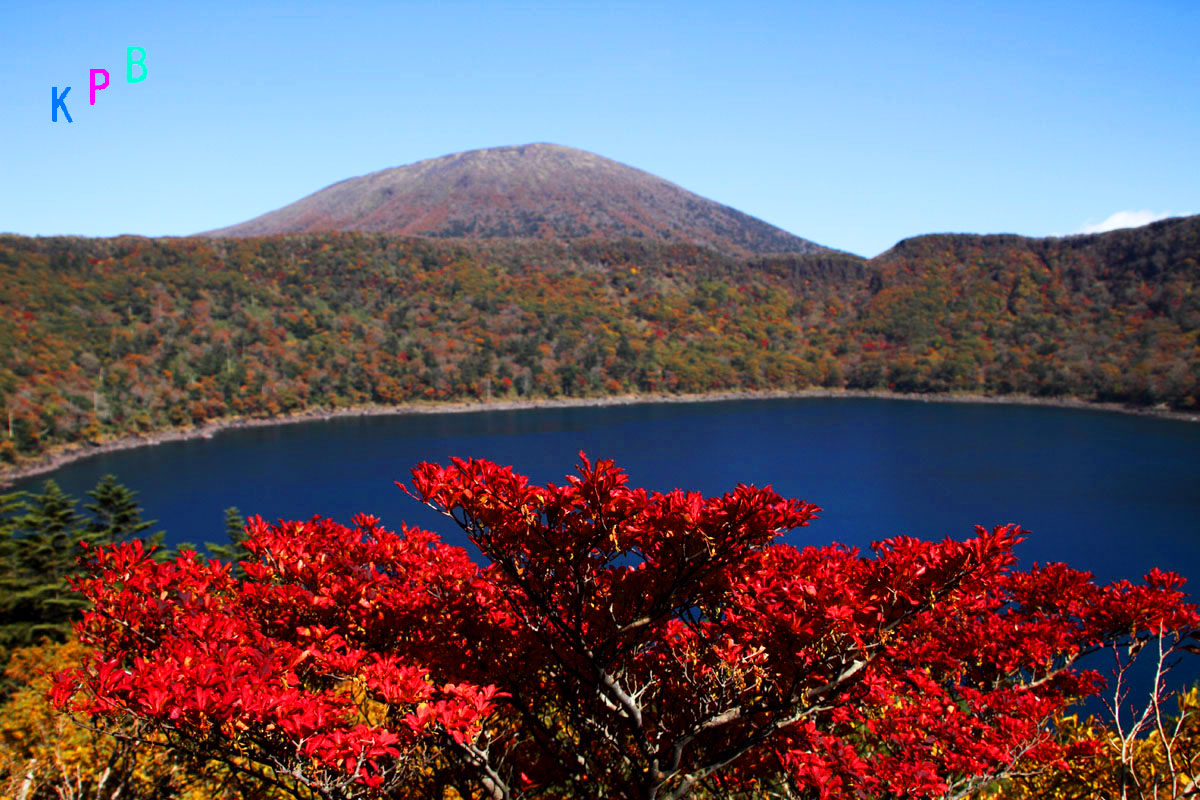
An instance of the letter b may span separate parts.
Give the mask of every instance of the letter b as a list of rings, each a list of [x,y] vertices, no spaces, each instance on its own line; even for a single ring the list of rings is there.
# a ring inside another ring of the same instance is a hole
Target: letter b
[[[146,52],[144,48],[133,46],[127,47],[127,83],[138,83],[145,80],[148,73],[148,69],[145,64]],[[134,79],[134,66],[140,67],[140,75]],[[134,57],[134,51],[138,52],[139,56],[136,60]]]

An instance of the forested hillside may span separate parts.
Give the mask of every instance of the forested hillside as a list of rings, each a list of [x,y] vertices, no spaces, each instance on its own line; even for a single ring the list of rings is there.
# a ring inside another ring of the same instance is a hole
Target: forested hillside
[[[303,234],[246,239],[46,238],[0,237],[0,388],[7,413],[0,454],[8,468],[55,448],[234,417],[267,417],[307,409],[425,401],[815,387],[1034,394],[1195,409],[1200,391],[1200,216],[1095,236],[1040,240],[1008,236],[929,236],[908,240],[870,262],[840,253],[739,258],[691,245],[635,241],[438,240],[349,233]]]

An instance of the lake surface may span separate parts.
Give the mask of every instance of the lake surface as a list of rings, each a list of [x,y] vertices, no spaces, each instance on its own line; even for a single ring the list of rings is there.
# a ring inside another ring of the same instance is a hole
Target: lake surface
[[[467,544],[453,524],[406,496],[392,481],[409,479],[409,469],[422,460],[445,462],[452,456],[487,458],[514,467],[536,482],[561,481],[574,467],[581,448],[592,458],[612,458],[629,473],[631,485],[666,491],[676,487],[719,495],[741,482],[765,485],[823,507],[820,519],[787,537],[795,545],[836,541],[865,548],[872,541],[902,534],[925,538],[968,537],[975,526],[1016,522],[1033,532],[1019,550],[1023,562],[1059,560],[1095,573],[1100,580],[1137,579],[1155,565],[1200,581],[1200,424],[1103,412],[1043,407],[863,399],[805,398],[362,417],[221,432],[213,437],[99,455],[17,483],[16,488],[36,489],[47,477],[80,498],[110,471],[138,493],[148,518],[156,519],[171,543],[223,541],[223,509],[229,506],[269,519],[306,519],[317,513],[347,523],[355,512],[373,513],[394,529],[404,520],[436,531],[451,543]]]
[[[794,545],[840,542],[866,549],[872,541],[902,534],[926,538],[967,537],[974,527],[1016,522],[1033,532],[1017,550],[1023,563],[1061,561],[1092,572],[1103,582],[1124,578],[1137,581],[1154,565],[1200,582],[1200,424],[1103,412],[1043,407],[863,399],[806,398],[340,418],[330,421],[224,431],[214,437],[99,455],[17,483],[16,488],[36,489],[48,476],[79,498],[109,472],[138,492],[148,518],[156,519],[170,542],[223,542],[223,509],[232,505],[270,520],[330,516],[345,523],[357,512],[374,513],[392,530],[403,521],[430,529],[478,554],[452,522],[406,496],[393,482],[409,480],[409,469],[422,460],[445,462],[452,456],[485,458],[515,467],[537,483],[562,482],[583,449],[592,458],[612,458],[629,473],[631,485],[662,491],[681,488],[719,495],[741,482],[763,485],[822,506],[821,518],[786,538]],[[1200,680],[1200,658],[1189,658],[1172,682]],[[1099,653],[1086,664],[1107,674],[1112,660]],[[1138,672],[1138,682],[1146,687],[1146,663]],[[1094,699],[1085,710],[1103,713]]]

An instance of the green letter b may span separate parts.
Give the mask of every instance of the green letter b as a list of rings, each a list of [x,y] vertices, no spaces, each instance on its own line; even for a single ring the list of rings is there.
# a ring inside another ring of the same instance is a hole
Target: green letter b
[[[145,65],[146,52],[144,48],[133,46],[127,48],[127,83],[136,83],[144,81],[149,71]],[[133,74],[135,65],[141,68],[141,74],[135,79]],[[138,52],[139,56],[136,60],[134,57],[134,51]]]

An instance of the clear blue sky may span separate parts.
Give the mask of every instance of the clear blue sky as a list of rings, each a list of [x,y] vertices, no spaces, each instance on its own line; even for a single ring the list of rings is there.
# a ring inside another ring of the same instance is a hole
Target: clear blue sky
[[[1200,2],[1026,2],[580,3],[131,3],[6,2],[0,13],[0,230],[32,235],[183,235],[243,221],[348,177],[462,150],[543,141],[586,149],[650,172],[817,242],[870,256],[913,234],[944,231],[1011,232],[1037,236],[1075,232],[1122,212],[1200,214]],[[125,47],[146,48],[147,81],[125,83]],[[67,87],[72,124],[50,122],[51,86]],[[88,69],[108,68],[113,84],[88,105]]]

